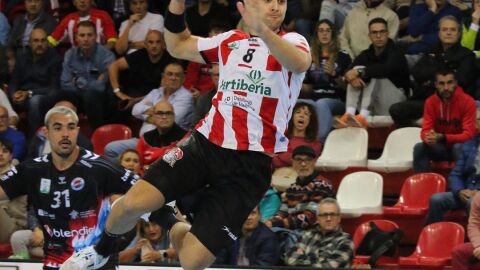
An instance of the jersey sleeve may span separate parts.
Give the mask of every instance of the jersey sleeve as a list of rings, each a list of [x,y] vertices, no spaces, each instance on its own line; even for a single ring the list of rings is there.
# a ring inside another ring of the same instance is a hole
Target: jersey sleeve
[[[222,42],[227,41],[227,43],[230,38],[234,44],[235,40],[235,36],[243,32],[233,30],[223,33],[222,33],[212,37],[206,38],[199,37],[198,41],[197,46],[199,52],[202,56],[206,63],[215,63],[219,62],[219,54],[221,47]]]
[[[305,38],[301,35],[297,33],[293,32],[291,32],[286,34],[282,37],[282,38],[293,44],[294,46],[307,53],[310,53],[310,48],[309,44]]]
[[[25,171],[25,166],[22,164],[17,165],[19,166],[13,168],[0,177],[0,185],[10,200],[19,196],[27,194],[27,183],[23,174],[24,169]]]
[[[67,31],[68,22],[71,20],[71,16],[66,16],[68,17],[65,17],[50,35],[49,37],[48,35],[48,41],[49,41],[51,45],[56,46],[61,42],[66,35]]]
[[[127,170],[120,166],[116,164],[110,162],[106,160],[103,160],[103,166],[105,167],[105,171],[106,175],[104,177],[104,189],[103,191],[105,195],[116,194],[122,194],[126,193],[131,186],[139,179],[139,176],[129,170]]]

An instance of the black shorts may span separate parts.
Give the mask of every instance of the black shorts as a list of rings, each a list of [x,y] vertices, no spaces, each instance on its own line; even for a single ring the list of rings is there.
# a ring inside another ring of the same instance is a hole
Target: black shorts
[[[244,221],[252,210],[259,202],[270,185],[271,175],[271,157],[259,152],[233,150],[220,147],[210,142],[201,134],[195,131],[187,139],[179,143],[177,148],[171,150],[153,164],[145,174],[144,179],[160,190],[168,202],[184,197],[197,191],[202,190],[197,206],[198,210],[195,214],[195,219],[192,225],[191,232],[214,254],[223,248],[231,245],[239,236]]]

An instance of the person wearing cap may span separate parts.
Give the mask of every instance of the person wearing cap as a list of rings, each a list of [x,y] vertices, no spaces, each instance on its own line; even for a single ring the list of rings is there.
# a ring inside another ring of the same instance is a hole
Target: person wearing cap
[[[280,208],[274,216],[264,223],[269,227],[278,227],[292,230],[303,229],[307,229],[316,223],[316,209],[318,204],[323,198],[335,197],[335,193],[331,181],[322,176],[315,169],[315,163],[317,159],[317,155],[313,148],[306,145],[302,145],[295,148],[292,153],[292,165],[298,176],[295,182],[285,191]]]
[[[480,154],[479,150],[480,140],[480,134],[478,134],[470,140],[464,143],[461,148],[461,152],[453,170],[450,174],[448,179],[450,190],[451,191],[436,193],[430,197],[429,205],[429,209],[426,222],[428,224],[443,221],[443,216],[446,211],[460,209],[465,209],[468,215],[470,212],[470,206],[474,196],[480,188]],[[478,131],[480,128],[480,108],[478,108],[479,102],[477,102],[476,121],[476,127]]]

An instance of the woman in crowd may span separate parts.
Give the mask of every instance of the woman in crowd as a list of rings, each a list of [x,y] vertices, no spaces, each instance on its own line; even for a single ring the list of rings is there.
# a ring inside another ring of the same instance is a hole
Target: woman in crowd
[[[344,113],[345,107],[344,101],[345,99],[345,86],[341,79],[351,62],[351,59],[347,52],[340,51],[337,36],[335,32],[333,24],[328,19],[323,19],[318,22],[315,33],[312,37],[311,44],[312,63],[306,75],[301,91],[301,97],[314,104],[318,117],[318,126],[319,124],[318,136],[319,140],[324,143],[332,127],[332,115],[340,115]]]

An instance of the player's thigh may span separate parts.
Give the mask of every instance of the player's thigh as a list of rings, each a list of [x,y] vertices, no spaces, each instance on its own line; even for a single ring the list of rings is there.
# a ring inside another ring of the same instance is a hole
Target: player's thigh
[[[140,179],[128,191],[123,198],[123,204],[127,206],[128,208],[133,210],[137,209],[141,209],[146,212],[150,212],[155,210],[161,207],[164,203],[165,199],[161,191],[147,181]]]

